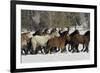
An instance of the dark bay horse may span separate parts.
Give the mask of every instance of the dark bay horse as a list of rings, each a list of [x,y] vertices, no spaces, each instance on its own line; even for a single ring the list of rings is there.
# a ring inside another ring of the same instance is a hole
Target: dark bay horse
[[[84,51],[89,52],[89,48],[88,50],[89,46],[90,38],[90,31],[87,31],[84,35],[84,41],[85,41],[83,45],[83,49],[80,51],[86,52]],[[85,48],[84,49],[84,47],[85,47]]]
[[[76,49],[74,49],[76,46],[75,39],[77,38],[75,36],[79,34],[79,32],[80,31],[76,30],[69,35],[70,37],[70,41],[68,42],[69,46],[68,45],[68,50],[74,52],[76,50],[78,52],[80,50]]]
[[[70,52],[72,49],[72,52],[76,52],[74,51],[79,52],[79,48],[78,48],[80,43],[81,44],[83,45],[83,49],[81,51],[83,51],[83,50],[85,51],[83,52],[87,51],[88,53],[88,49],[90,38],[90,31],[87,31],[84,35],[80,35],[79,31],[77,30],[76,30],[71,34],[70,35],[71,39],[69,43],[70,43],[71,47],[71,48]],[[84,50],[84,47],[86,49]]]

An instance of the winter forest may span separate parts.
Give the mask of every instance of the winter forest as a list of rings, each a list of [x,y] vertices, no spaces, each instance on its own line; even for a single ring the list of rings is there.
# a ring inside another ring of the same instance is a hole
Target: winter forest
[[[34,31],[41,30],[44,28],[50,28],[55,27],[56,29],[56,27],[60,28],[67,27],[71,28],[69,27],[74,27],[76,29],[78,25],[80,28],[89,29],[90,25],[90,14],[88,13],[71,12],[60,12],[56,11],[58,12],[54,11],[43,11],[29,10],[21,10],[21,30],[22,32],[27,30],[28,31],[32,31],[36,30]]]

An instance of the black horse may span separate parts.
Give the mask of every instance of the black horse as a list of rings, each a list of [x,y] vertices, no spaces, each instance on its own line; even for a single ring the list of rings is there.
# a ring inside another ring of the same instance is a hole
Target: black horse
[[[79,52],[78,47],[78,46],[75,42],[76,37],[74,37],[80,33],[78,32],[80,31],[76,30],[69,35],[70,39],[70,41],[65,42],[69,44],[68,49],[71,53],[72,50],[72,52],[76,52],[74,51]],[[70,47],[71,47],[71,48],[70,49]]]

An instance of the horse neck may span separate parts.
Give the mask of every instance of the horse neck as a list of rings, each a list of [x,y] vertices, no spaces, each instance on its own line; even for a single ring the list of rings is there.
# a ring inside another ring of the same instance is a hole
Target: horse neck
[[[85,33],[84,36],[90,36],[90,32],[89,31]]]
[[[60,35],[61,40],[65,41],[67,36],[65,35],[61,36]]]
[[[53,35],[49,35],[49,38],[53,38],[55,36]]]
[[[44,36],[46,37],[44,38],[50,39],[52,37],[48,34]]]
[[[49,35],[52,37],[55,37],[56,35],[56,37],[61,35],[58,34],[60,33],[55,32]]]

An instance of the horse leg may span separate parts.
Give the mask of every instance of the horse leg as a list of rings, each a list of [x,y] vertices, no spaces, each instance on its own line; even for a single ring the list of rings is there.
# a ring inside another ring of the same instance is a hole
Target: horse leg
[[[66,47],[65,45],[64,50],[64,52],[67,52]]]
[[[49,50],[46,48],[44,48],[44,53],[47,54],[49,53]]]
[[[52,54],[53,48],[50,49],[50,54]]]
[[[57,49],[56,52],[60,51],[60,49],[55,47]]]
[[[37,53],[40,51],[42,54],[43,52],[42,51],[43,47],[39,46],[38,46],[36,50],[36,54]]]
[[[30,48],[30,54],[34,54],[35,50],[35,47],[32,46],[31,50]]]
[[[37,46],[35,49],[35,46],[32,50],[33,55],[34,54],[37,54],[38,50]]]
[[[57,52],[57,48],[55,47],[53,47],[52,50],[53,53]]]
[[[87,51],[87,47],[86,47],[83,52]]]
[[[86,52],[88,53],[89,52],[88,45],[87,43],[86,48]]]
[[[41,53],[44,54],[44,48],[46,47],[41,47]]]
[[[84,51],[84,47],[85,47],[83,43],[83,50],[82,48],[81,52]]]
[[[85,47],[84,53],[86,51],[88,54],[88,44],[85,44],[86,48]]]
[[[28,48],[25,48],[25,55],[28,54]]]
[[[34,54],[37,54],[38,53],[38,49],[37,47],[34,51]]]
[[[74,50],[74,47],[73,46],[75,45],[71,44],[71,49],[70,50],[73,54]]]
[[[44,49],[44,53],[47,54],[49,53],[50,47],[48,46],[47,45]]]
[[[77,54],[79,52],[78,48],[79,44],[76,44],[75,47]]]
[[[34,54],[34,52],[32,48],[30,50],[30,54]]]
[[[89,49],[88,51],[88,46],[86,46],[86,51],[88,54]]]
[[[71,52],[72,50],[72,44],[69,44],[68,47],[68,51]]]
[[[66,51],[66,47],[64,47],[63,49],[62,47],[61,53],[65,52]]]
[[[24,55],[28,54],[27,49],[25,46],[24,49],[23,47],[21,51],[22,55]],[[24,53],[23,54],[23,52],[24,52]]]
[[[24,55],[25,55],[25,50],[23,49],[21,49],[21,54]],[[24,52],[24,53],[23,54],[23,52]]]
[[[44,54],[44,49],[46,47],[41,48],[41,54]]]
[[[27,47],[29,52],[31,53],[29,54],[33,54],[33,52],[32,45],[28,45],[28,47]]]
[[[75,49],[75,44],[71,44],[71,49],[73,54],[76,50]]]
[[[65,50],[61,48],[61,53],[65,52],[63,51]]]
[[[68,46],[68,50],[70,53],[72,49],[70,48],[72,48],[70,43]]]

